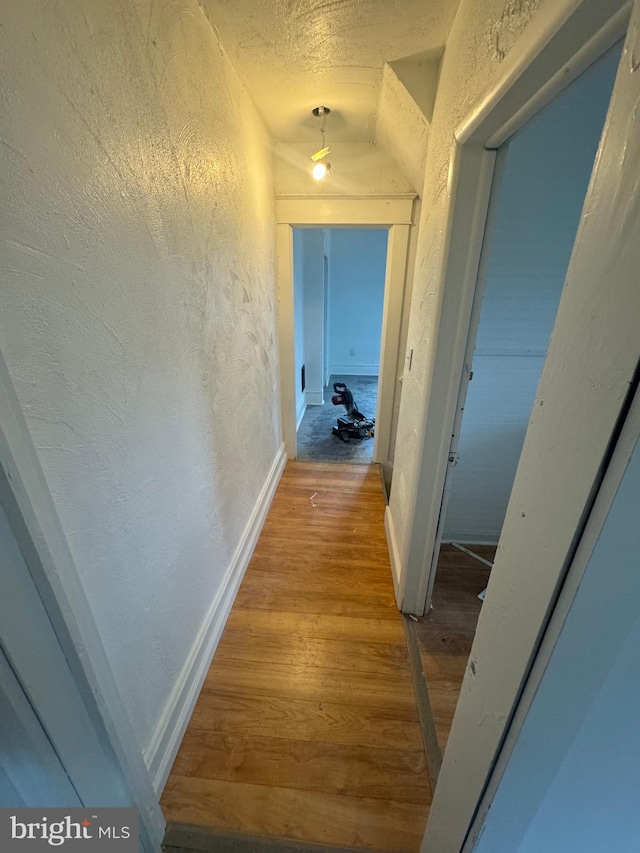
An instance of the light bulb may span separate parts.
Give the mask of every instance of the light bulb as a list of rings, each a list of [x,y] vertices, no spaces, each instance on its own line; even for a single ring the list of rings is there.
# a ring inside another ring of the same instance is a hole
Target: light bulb
[[[313,167],[312,172],[313,178],[317,180],[322,180],[326,176],[327,172],[327,165],[323,162],[317,162]]]

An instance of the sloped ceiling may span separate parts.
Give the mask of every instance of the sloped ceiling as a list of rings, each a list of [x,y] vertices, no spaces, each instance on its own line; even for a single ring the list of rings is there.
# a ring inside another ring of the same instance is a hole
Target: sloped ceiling
[[[375,142],[375,114],[380,96],[384,63],[397,61],[417,54],[439,56],[460,0],[201,0],[201,4],[234,66],[245,83],[276,142],[319,142],[319,120],[310,113],[320,103],[333,110],[327,122],[327,138],[337,142]]]

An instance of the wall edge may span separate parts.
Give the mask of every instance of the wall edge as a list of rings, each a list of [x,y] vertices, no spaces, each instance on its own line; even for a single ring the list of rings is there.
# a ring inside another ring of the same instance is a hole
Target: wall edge
[[[274,495],[287,460],[285,446],[283,442],[279,448],[222,582],[160,717],[148,746],[144,751],[144,759],[152,780],[153,787],[158,795],[162,792],[203,684],[207,672],[230,613],[238,590],[258,540]]]

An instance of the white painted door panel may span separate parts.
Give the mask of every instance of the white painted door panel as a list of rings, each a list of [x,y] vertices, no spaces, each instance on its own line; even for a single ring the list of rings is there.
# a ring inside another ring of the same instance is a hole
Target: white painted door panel
[[[0,732],[3,736],[0,758],[7,779],[29,805],[104,805],[128,805],[97,769],[105,760],[110,761],[97,737],[67,662],[4,511],[0,505],[0,683]],[[24,763],[20,768],[18,746],[21,741],[32,764],[30,777],[24,753],[21,759]]]
[[[32,657],[31,642],[27,635],[34,614],[18,611],[15,593],[16,580],[27,569],[4,511],[0,506],[0,579],[2,583],[2,595],[0,599],[0,807],[39,806],[75,807],[82,805],[62,765],[5,653],[6,646],[18,643]],[[20,630],[22,637],[16,636],[16,627]]]
[[[77,807],[82,805],[61,763],[2,650],[0,648],[0,807]]]

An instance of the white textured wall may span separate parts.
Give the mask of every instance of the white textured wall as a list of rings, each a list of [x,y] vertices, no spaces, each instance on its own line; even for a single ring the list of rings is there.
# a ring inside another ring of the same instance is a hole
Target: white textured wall
[[[473,363],[474,378],[469,386],[459,444],[460,462],[454,470],[443,538],[471,542],[498,541],[558,305],[620,57],[620,50],[612,50],[557,97],[509,144],[504,169],[495,198],[495,228],[490,242],[486,283]]]
[[[261,122],[195,0],[157,4],[147,0],[110,0],[106,2],[9,0],[3,4],[0,144],[2,267],[0,329],[2,348],[120,689],[142,748],[146,746],[232,557],[280,443],[274,308],[274,220],[269,141]]]
[[[448,194],[447,180],[455,128],[486,89],[490,76],[523,31],[541,0],[462,0],[447,42],[443,60],[429,138],[414,277],[407,349],[413,349],[412,370],[405,371],[394,458],[393,486],[390,498],[390,512],[400,555],[405,553],[410,498],[418,460],[417,427],[429,393],[442,283],[439,270]]]
[[[377,375],[379,367],[388,234],[387,229],[332,229],[330,249],[329,299],[331,308],[329,334],[329,361],[331,374],[364,375]]]
[[[429,123],[425,115],[391,66],[386,62],[383,71],[380,98],[378,103],[376,119],[376,143],[389,151],[411,183],[416,192],[422,192],[429,134]],[[429,79],[425,69],[423,89],[435,91],[435,80]]]

